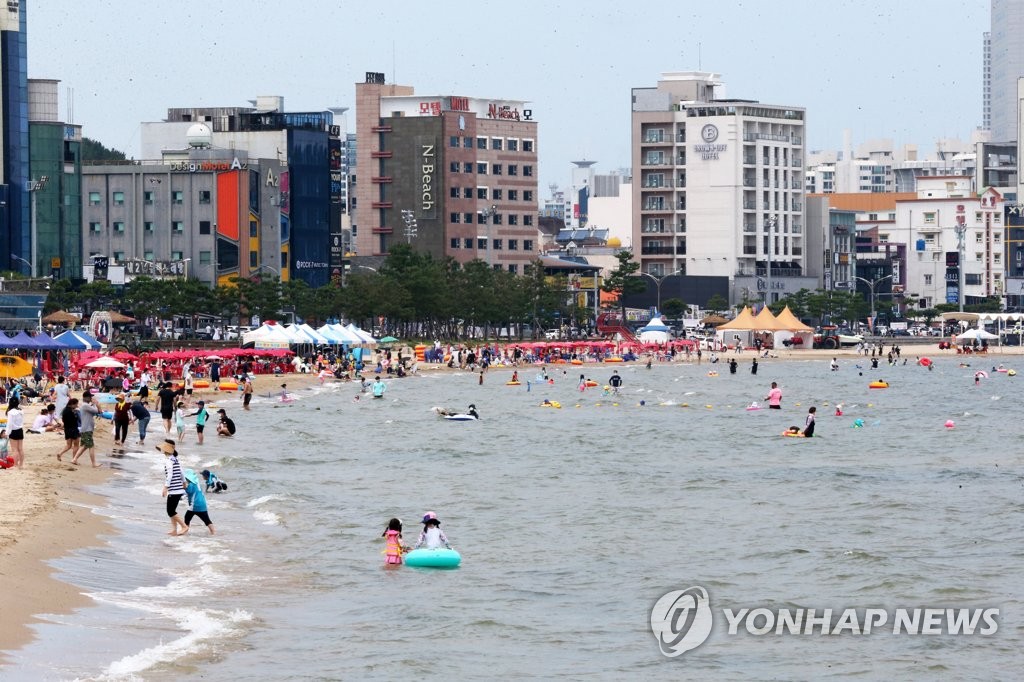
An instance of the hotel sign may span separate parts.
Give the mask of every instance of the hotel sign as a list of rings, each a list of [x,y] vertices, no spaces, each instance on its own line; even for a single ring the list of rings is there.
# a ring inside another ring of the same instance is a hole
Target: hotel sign
[[[417,140],[417,166],[419,173],[419,187],[420,209],[419,216],[425,218],[435,218],[437,178],[437,146],[435,137],[419,136]]]
[[[694,149],[695,153],[699,154],[702,160],[718,160],[720,154],[726,151],[728,145],[715,143],[719,136],[718,128],[712,124],[705,124],[701,130],[701,137],[704,143],[694,145]]]
[[[500,105],[492,102],[488,104],[487,118],[502,120],[519,121],[523,120],[528,121],[532,120],[532,110],[524,108],[521,115],[519,109],[508,105]]]
[[[205,172],[215,172],[239,170],[246,170],[248,165],[247,162],[241,162],[236,156],[230,161],[200,161],[196,162],[188,161],[184,161],[170,164],[169,168],[170,172],[184,172],[188,173]]]

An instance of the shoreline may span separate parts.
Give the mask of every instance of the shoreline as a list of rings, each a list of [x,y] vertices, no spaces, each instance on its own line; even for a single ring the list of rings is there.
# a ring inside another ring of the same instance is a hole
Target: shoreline
[[[35,639],[34,623],[46,622],[48,614],[65,614],[92,604],[92,600],[74,585],[57,580],[49,563],[79,549],[103,544],[103,536],[117,531],[102,515],[91,513],[91,509],[108,503],[102,494],[90,491],[108,482],[114,471],[109,465],[112,440],[108,420],[100,420],[95,431],[97,462],[105,465],[93,470],[86,457],[79,466],[57,462],[53,455],[63,447],[64,440],[60,434],[27,434],[25,442],[25,468],[0,471],[0,532],[0,579],[4,581],[5,651],[16,651]],[[959,355],[953,350],[941,350],[931,343],[903,346],[901,357],[911,362],[924,355],[938,362],[974,363],[980,368],[1015,361],[1024,355],[1024,347],[996,347],[983,355]],[[749,361],[756,357],[761,363],[860,358],[866,357],[852,348],[836,350],[817,349],[781,350],[765,359],[751,350],[739,353],[729,350],[718,353],[719,360]],[[260,397],[277,394],[281,383],[288,383],[290,391],[304,389],[319,382],[316,373],[290,373],[282,375],[258,375],[253,392]],[[626,363],[585,362],[580,368],[611,370],[625,366],[643,366],[648,361],[645,354],[635,361]],[[433,372],[467,372],[441,363],[419,363],[418,374]],[[711,364],[706,350],[701,361],[681,355],[672,364],[695,365]],[[163,437],[158,413],[149,426],[153,444]],[[228,414],[244,428],[241,405],[232,405]],[[194,398],[215,399],[219,392],[207,389],[195,391]],[[490,370],[511,373],[517,367],[497,364]],[[26,422],[35,417],[34,406],[26,406]],[[542,366],[541,362],[518,365],[518,369]],[[0,650],[0,669],[9,658]],[[363,373],[369,379],[374,373],[371,368]],[[159,507],[153,507],[154,518],[158,518]],[[262,406],[256,405],[251,412],[258,413]],[[565,361],[548,365],[569,365]]]

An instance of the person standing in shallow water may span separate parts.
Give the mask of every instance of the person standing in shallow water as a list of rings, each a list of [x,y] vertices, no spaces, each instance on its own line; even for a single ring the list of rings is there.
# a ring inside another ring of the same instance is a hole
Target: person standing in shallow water
[[[756,376],[758,369],[758,363],[756,358],[753,358],[752,361],[751,369],[751,373]]]
[[[769,393],[765,398],[769,403],[769,409],[781,409],[782,392],[777,383],[773,381]]]

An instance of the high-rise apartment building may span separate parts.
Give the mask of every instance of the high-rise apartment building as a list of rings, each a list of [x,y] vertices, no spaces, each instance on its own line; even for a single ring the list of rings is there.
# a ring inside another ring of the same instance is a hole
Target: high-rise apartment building
[[[437,258],[451,257],[460,263],[478,259],[515,274],[524,274],[526,265],[537,256],[537,124],[526,101],[447,95],[414,95],[411,88],[384,85],[382,74],[367,74],[367,83],[357,85],[357,122],[356,243],[359,256],[386,256],[394,243],[406,243]]]
[[[991,25],[985,62],[989,65],[987,71],[990,75],[987,86],[983,81],[983,111],[990,111],[990,122],[991,140],[999,144],[1018,140],[1018,112],[1017,79],[1024,76],[1024,4],[1018,0],[991,0]]]
[[[26,264],[31,249],[30,238],[29,185],[31,178],[29,172],[29,145],[26,14],[23,3],[13,0],[0,7],[0,268],[18,270],[30,275],[30,269]],[[14,255],[26,260],[20,262]]]
[[[664,73],[655,87],[632,89],[632,162],[634,170],[633,215],[633,246],[643,271],[659,278],[677,274],[700,277],[729,277],[730,298],[774,301],[805,286],[816,288],[822,251],[819,244],[812,247],[803,229],[805,109],[722,97],[723,84],[718,74],[703,72]]]

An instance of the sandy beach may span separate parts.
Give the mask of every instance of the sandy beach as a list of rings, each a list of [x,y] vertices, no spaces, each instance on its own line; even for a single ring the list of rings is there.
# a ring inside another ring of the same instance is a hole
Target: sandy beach
[[[54,455],[64,446],[61,434],[27,434],[25,442],[25,468],[0,471],[0,518],[5,519],[0,529],[0,578],[4,586],[3,608],[5,627],[5,648],[17,650],[33,638],[32,623],[46,619],[46,614],[67,613],[89,602],[74,586],[55,580],[48,562],[66,555],[74,549],[98,544],[100,536],[111,530],[101,516],[91,513],[89,509],[104,504],[102,497],[86,492],[91,488],[101,488],[112,472],[109,467],[112,438],[108,421],[100,420],[95,433],[97,461],[105,465],[94,470],[85,456],[76,467],[66,458],[58,463]],[[987,355],[957,355],[956,351],[942,350],[933,342],[926,345],[904,345],[902,357],[913,363],[917,358],[927,356],[938,362],[967,362],[984,369],[1001,364],[1024,371],[1021,347],[993,348]],[[747,364],[756,356],[766,367],[771,362],[810,360],[826,361],[834,356],[847,360],[864,356],[853,349],[834,350],[796,350],[780,349],[763,360],[752,351],[718,353],[721,361],[733,357]],[[315,374],[289,374],[282,376],[259,376],[255,382],[256,395],[280,392],[280,383],[287,382],[289,391],[300,390],[319,381]],[[150,427],[152,443],[159,442],[162,432],[159,415],[155,415]],[[584,367],[602,375],[621,365],[586,363]],[[249,414],[235,408],[230,414],[241,426],[249,415],[256,415],[261,409],[257,405]],[[451,370],[440,364],[419,364],[420,374]],[[26,422],[30,424],[38,410],[29,405],[26,410]],[[490,372],[511,372],[513,367],[493,367]],[[197,395],[216,396],[213,391],[196,391]],[[702,363],[709,364],[709,354],[705,351]],[[646,356],[637,362],[646,363]]]

